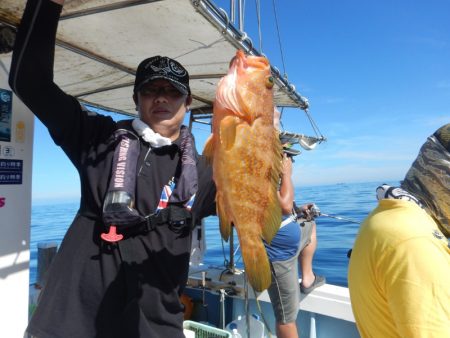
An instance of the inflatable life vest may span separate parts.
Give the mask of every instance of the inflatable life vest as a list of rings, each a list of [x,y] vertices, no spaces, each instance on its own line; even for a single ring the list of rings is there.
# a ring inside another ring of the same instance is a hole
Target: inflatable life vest
[[[165,199],[168,203],[159,203],[157,210],[153,213],[145,216],[141,215],[135,207],[134,203],[136,184],[136,174],[137,162],[140,151],[140,137],[133,131],[129,120],[117,122],[119,127],[114,134],[117,142],[113,159],[112,170],[108,191],[104,200],[102,218],[105,224],[110,226],[110,232],[101,234],[102,239],[109,242],[116,242],[122,239],[124,234],[131,234],[144,233],[152,230],[156,226],[166,224],[170,226],[177,227],[194,224],[190,210],[193,204],[198,185],[195,146],[192,136],[185,126],[180,129],[181,144],[180,148],[181,170],[179,176],[171,180],[161,193],[161,199]],[[116,226],[120,233],[116,232]]]

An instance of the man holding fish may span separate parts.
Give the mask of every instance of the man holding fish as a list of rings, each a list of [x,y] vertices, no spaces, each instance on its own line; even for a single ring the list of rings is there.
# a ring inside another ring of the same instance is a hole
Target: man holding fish
[[[30,0],[27,4],[18,31],[11,65],[10,86],[47,128],[56,144],[62,148],[79,172],[81,185],[80,209],[64,238],[59,251],[53,262],[37,308],[30,321],[26,333],[34,337],[160,337],[183,338],[183,306],[179,299],[188,277],[192,223],[215,212],[215,187],[210,166],[196,153],[193,136],[182,122],[192,100],[189,84],[189,75],[182,65],[170,58],[157,56],[146,59],[138,66],[132,96],[140,118],[116,122],[109,117],[87,111],[75,98],[63,92],[53,81],[53,63],[57,27],[64,0]]]
[[[64,0],[28,0],[18,32],[11,66],[10,83],[12,89],[47,127],[56,144],[62,148],[79,172],[81,184],[80,208],[65,237],[53,264],[36,310],[26,331],[29,335],[41,337],[182,337],[183,307],[179,299],[188,276],[192,223],[216,212],[216,198],[222,236],[227,240],[232,225],[237,229],[247,274],[252,287],[260,292],[271,284],[271,272],[263,240],[269,243],[281,224],[281,211],[277,188],[282,169],[282,151],[278,133],[273,126],[273,81],[268,60],[262,57],[247,57],[239,50],[227,74],[219,85],[214,106],[213,134],[205,147],[205,155],[213,164],[215,185],[212,179],[211,167],[196,153],[193,137],[182,122],[192,100],[187,70],[176,61],[167,57],[154,56],[141,62],[137,69],[132,98],[139,114],[138,119],[115,122],[110,118],[87,111],[75,98],[63,92],[53,81],[53,63],[57,27]]]

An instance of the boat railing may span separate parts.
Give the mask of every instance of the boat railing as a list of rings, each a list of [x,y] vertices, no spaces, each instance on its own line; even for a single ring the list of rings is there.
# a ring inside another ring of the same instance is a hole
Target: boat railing
[[[349,291],[347,287],[338,286],[330,284],[326,284],[317,288],[307,295],[301,294],[300,307],[301,310],[334,318],[351,322],[355,322],[351,306]],[[243,299],[245,296],[244,282],[245,274],[243,270],[236,269],[234,274],[226,269],[218,267],[209,267],[201,265],[201,266],[191,268],[188,280],[188,287],[195,288],[199,288],[211,292],[220,293],[220,290],[225,290],[228,297],[235,297]],[[270,303],[270,298],[266,290],[258,294],[252,290],[248,292],[248,298],[262,302]]]

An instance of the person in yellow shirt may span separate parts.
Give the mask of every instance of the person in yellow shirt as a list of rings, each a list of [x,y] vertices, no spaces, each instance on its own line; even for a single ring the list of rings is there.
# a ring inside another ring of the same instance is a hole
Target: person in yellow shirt
[[[356,239],[350,259],[348,279],[352,307],[358,329],[362,337],[386,338],[391,337],[450,337],[450,243],[448,239],[450,235],[450,124],[446,124],[429,137],[420,150],[418,157],[413,163],[400,187],[380,186],[377,190],[378,205],[369,215],[362,224]]]

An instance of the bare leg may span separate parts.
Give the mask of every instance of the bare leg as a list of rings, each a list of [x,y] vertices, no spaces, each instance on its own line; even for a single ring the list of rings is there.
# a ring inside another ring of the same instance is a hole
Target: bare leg
[[[285,323],[287,324],[276,323],[276,332],[277,338],[299,338],[298,334],[296,324],[295,322],[291,323]]]
[[[315,221],[312,226],[311,235],[311,241],[301,252],[299,256],[299,262],[301,269],[302,278],[302,282],[301,282],[304,287],[309,287],[314,281],[315,277],[313,272],[312,261],[313,263],[313,258],[317,245],[316,230],[316,226]]]

